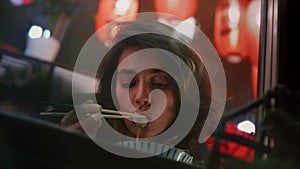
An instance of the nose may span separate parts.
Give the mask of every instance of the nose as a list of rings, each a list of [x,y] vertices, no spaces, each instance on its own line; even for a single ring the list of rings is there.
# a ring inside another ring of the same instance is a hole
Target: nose
[[[145,111],[150,108],[151,102],[149,96],[151,89],[147,83],[143,81],[140,81],[137,86],[136,89],[135,93],[134,100],[137,106],[138,110],[143,111]]]

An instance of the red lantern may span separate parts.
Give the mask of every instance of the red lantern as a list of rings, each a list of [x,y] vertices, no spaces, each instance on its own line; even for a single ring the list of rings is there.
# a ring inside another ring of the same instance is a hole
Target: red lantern
[[[249,60],[252,66],[251,67],[251,75],[252,85],[253,97],[256,98],[257,96],[258,68],[259,47],[259,43],[260,13],[260,9],[261,5],[259,0],[252,0],[249,4],[247,8],[246,18],[247,32],[248,52]]]
[[[186,1],[182,0],[154,0],[154,5],[156,13],[157,11],[158,13],[158,17],[162,17],[167,20],[172,19],[174,18],[165,18],[168,16],[162,15],[164,16],[159,15],[159,13],[165,13],[179,17],[179,18],[184,20],[190,17],[195,16],[196,13],[198,8],[198,0],[190,0]]]
[[[139,1],[137,0],[101,0],[98,5],[98,9],[97,11],[95,25],[95,29],[96,31],[101,28],[106,29],[103,26],[114,20],[118,18],[120,22],[121,21],[133,21],[136,19],[136,15],[130,15],[132,14],[136,14],[138,11],[139,5]],[[108,44],[107,39],[109,39],[108,34],[111,33],[113,34],[112,30],[105,30],[100,32],[96,32],[96,33],[97,37],[106,45]]]
[[[248,41],[248,45],[249,59],[251,63],[252,64],[257,66],[258,65],[259,47],[259,40],[260,20],[260,11],[261,5],[259,0],[252,0],[249,4],[247,8],[246,18],[247,32],[248,38],[247,36]]]
[[[215,46],[221,57],[228,59],[229,62],[234,63],[239,63],[243,59],[247,59],[247,46],[246,31],[245,16],[247,4],[249,3],[249,0],[219,0],[215,11],[214,28],[214,42]]]
[[[257,97],[257,93],[258,79],[258,66],[256,65],[252,65],[251,68],[251,80],[252,90],[252,94],[253,98],[256,98]]]

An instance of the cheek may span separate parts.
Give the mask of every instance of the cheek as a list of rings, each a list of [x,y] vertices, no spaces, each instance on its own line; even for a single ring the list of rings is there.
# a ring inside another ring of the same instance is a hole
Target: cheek
[[[167,98],[167,103],[166,107],[168,107],[168,110],[171,111],[175,111],[175,103],[176,105],[175,100],[175,96],[172,96],[174,95],[170,92],[166,94],[166,95],[168,99]]]
[[[116,87],[116,96],[118,103],[118,104],[120,107],[121,109],[123,106],[123,102],[122,101],[123,95],[124,95],[120,85],[117,84]]]
[[[165,122],[169,124],[170,123],[176,118],[176,104],[174,96],[173,96],[170,91],[169,93],[166,93],[166,97],[168,98],[166,103],[163,117],[162,117],[165,121]]]
[[[122,110],[128,110],[126,111],[130,110],[130,104],[131,104],[128,98],[129,98],[128,93],[129,91],[126,89],[125,89],[119,85],[117,83],[116,88],[116,96],[119,107]]]

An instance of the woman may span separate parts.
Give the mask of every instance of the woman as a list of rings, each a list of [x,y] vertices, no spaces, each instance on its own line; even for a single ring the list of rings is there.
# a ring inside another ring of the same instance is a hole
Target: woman
[[[162,25],[147,23],[129,22],[117,25],[119,32],[115,44],[105,56],[100,65],[99,72],[100,77],[99,92],[97,99],[97,104],[88,101],[84,109],[85,113],[95,113],[97,109],[101,112],[102,108],[111,109],[117,109],[122,111],[133,112],[143,115],[148,119],[147,123],[143,126],[133,120],[127,119],[122,120],[118,119],[112,119],[108,120],[109,124],[118,132],[131,137],[147,138],[156,136],[166,131],[173,124],[181,110],[183,103],[187,103],[184,110],[186,114],[196,110],[197,114],[195,122],[188,134],[176,145],[176,147],[188,151],[194,158],[194,163],[198,163],[205,159],[201,156],[206,153],[206,147],[198,143],[198,138],[207,116],[210,105],[210,85],[207,72],[198,55],[185,43],[189,39],[175,32],[169,27]],[[81,125],[75,118],[74,112],[71,112],[61,120],[61,125],[71,128],[81,129]],[[200,96],[200,100],[194,99],[190,93],[195,91],[199,91]],[[188,68],[191,74],[186,73],[180,61],[182,61]],[[99,121],[90,116],[89,123],[95,122]],[[153,29],[158,30],[162,34],[152,33]],[[197,90],[191,84],[194,78]],[[165,70],[174,70],[173,75]],[[171,32],[171,36],[164,35]],[[170,65],[171,69],[164,69]],[[135,35],[131,36],[133,31]],[[175,73],[176,77],[172,77]],[[179,39],[182,36],[183,40]]]

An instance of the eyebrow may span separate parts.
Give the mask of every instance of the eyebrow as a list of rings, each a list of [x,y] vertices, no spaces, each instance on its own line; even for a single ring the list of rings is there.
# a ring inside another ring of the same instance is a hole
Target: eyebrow
[[[136,71],[135,71],[131,69],[122,69],[122,70],[117,73],[120,74],[135,74]]]
[[[137,72],[135,70],[129,69],[123,69],[117,73],[122,74],[134,74]],[[149,72],[152,74],[154,73],[158,73],[165,72],[159,69],[153,69]]]
[[[163,73],[165,72],[159,69],[153,69],[149,72],[152,73],[159,73],[163,72]]]

